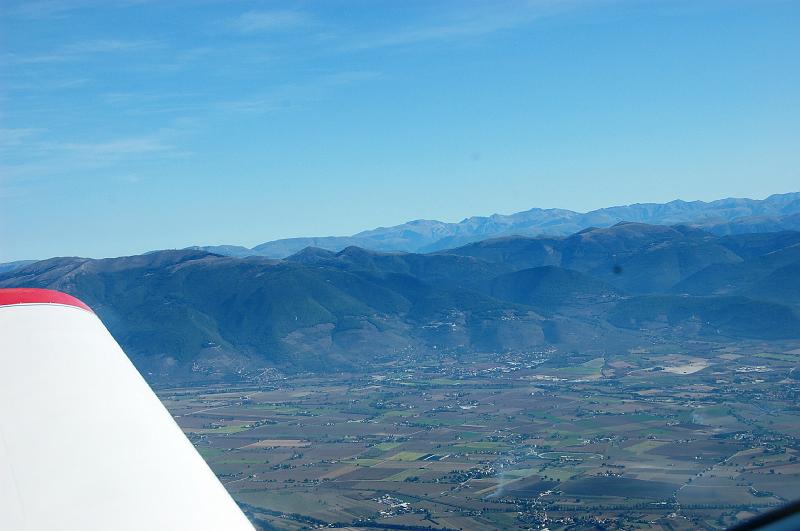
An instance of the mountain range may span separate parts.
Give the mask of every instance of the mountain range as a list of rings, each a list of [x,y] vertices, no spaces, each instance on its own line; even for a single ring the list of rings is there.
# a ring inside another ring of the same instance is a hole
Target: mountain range
[[[433,220],[417,220],[391,227],[382,227],[349,236],[310,237],[283,239],[263,243],[252,248],[229,245],[194,247],[202,250],[228,256],[264,256],[272,258],[285,258],[310,246],[339,252],[350,245],[377,251],[434,252],[490,238],[515,235],[532,236],[564,236],[592,227],[608,227],[623,221],[665,225],[688,224],[719,235],[788,230],[800,230],[800,192],[771,195],[763,200],[731,198],[708,202],[676,200],[665,204],[647,203],[609,207],[582,213],[561,209],[546,209],[536,208],[509,215],[496,214],[488,217],[470,217],[456,223],[449,223]]]
[[[425,351],[467,356],[470,352],[513,352],[550,349],[599,353],[638,347],[656,340],[724,342],[800,339],[800,231],[718,235],[694,226],[621,222],[610,227],[585,229],[568,236],[504,236],[428,253],[384,252],[349,246],[337,252],[310,246],[283,259],[226,256],[196,249],[165,251],[112,259],[52,258],[0,273],[0,287],[42,287],[71,292],[92,306],[135,363],[153,382],[163,379],[234,378],[271,366],[286,371],[355,370],[371,363]]]

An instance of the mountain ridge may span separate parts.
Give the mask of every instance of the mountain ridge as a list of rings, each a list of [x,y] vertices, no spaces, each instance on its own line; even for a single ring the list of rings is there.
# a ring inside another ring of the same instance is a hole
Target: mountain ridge
[[[800,231],[719,236],[687,225],[663,226],[624,221],[611,227],[586,229],[565,237],[500,237],[433,253],[381,252],[351,246],[337,252],[311,247],[282,260],[259,257],[230,257],[198,250],[170,250],[112,259],[52,258],[0,273],[0,287],[39,287],[61,290],[81,298],[94,309],[137,366],[151,381],[202,378],[230,378],[272,366],[287,371],[357,370],[373,360],[411,355],[419,351],[465,356],[472,352],[520,352],[555,348],[562,352],[636,348],[651,341],[653,334],[688,341],[800,340]]]
[[[675,200],[665,203],[639,203],[601,208],[584,213],[558,208],[533,208],[508,215],[472,216],[453,223],[434,220],[417,219],[398,225],[365,230],[349,236],[300,237],[268,241],[250,248],[229,245],[197,246],[193,248],[230,256],[264,256],[272,258],[286,258],[309,246],[338,252],[348,246],[356,246],[375,251],[435,252],[494,237],[521,235],[526,236],[567,236],[591,227],[605,228],[624,221],[663,225],[686,224],[702,228],[716,234],[734,234],[756,232],[775,232],[781,230],[800,230],[800,192],[769,195],[766,199],[728,198],[706,202]]]

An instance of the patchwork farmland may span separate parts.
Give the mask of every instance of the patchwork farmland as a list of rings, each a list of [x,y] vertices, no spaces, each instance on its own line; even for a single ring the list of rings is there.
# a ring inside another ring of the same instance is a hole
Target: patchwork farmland
[[[585,354],[550,351],[493,355],[465,360],[453,354],[437,354],[421,361],[419,354],[357,374],[286,376],[273,371],[248,384],[160,389],[161,399],[234,497],[262,529],[302,529],[321,526],[404,529],[593,528],[717,529],[800,496],[800,425],[796,420],[799,383],[794,370],[800,358],[793,343],[774,349],[766,353],[758,343],[723,348],[700,344],[660,346],[617,353]]]

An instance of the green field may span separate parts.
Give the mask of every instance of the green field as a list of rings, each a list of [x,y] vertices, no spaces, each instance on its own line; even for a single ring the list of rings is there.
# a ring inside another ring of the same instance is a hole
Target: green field
[[[422,457],[426,455],[424,452],[417,452],[403,451],[405,452],[400,452],[388,458],[391,461],[415,461]]]

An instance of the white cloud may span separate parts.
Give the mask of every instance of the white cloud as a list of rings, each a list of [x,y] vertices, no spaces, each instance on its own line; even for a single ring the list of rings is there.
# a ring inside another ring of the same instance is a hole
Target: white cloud
[[[310,24],[310,18],[304,13],[298,11],[288,10],[267,10],[265,11],[252,11],[246,12],[235,18],[230,21],[230,27],[240,32],[245,33],[267,32],[274,31],[283,31]]]
[[[124,167],[126,163],[151,159],[172,159],[191,155],[187,151],[178,147],[175,142],[186,131],[182,129],[165,129],[142,135],[120,137],[96,141],[80,142],[47,139],[43,138],[45,131],[38,129],[1,129],[0,134],[0,151],[3,155],[5,164],[0,171],[7,183],[40,178],[48,178],[64,174],[74,174],[83,170],[99,168]]]
[[[379,78],[381,74],[375,71],[341,71],[322,75],[313,80],[303,83],[286,84],[276,87],[271,90],[240,99],[220,103],[218,107],[225,111],[249,114],[258,114],[289,110],[324,100],[330,91],[353,84]]]
[[[107,141],[90,143],[57,143],[50,146],[53,150],[62,152],[68,156],[75,157],[81,160],[99,162],[112,162],[134,156],[171,153],[175,152],[175,147],[167,142],[159,135],[121,138]]]
[[[102,53],[125,52],[149,50],[161,47],[161,43],[153,40],[132,40],[100,39],[98,40],[86,41],[65,45],[61,50],[62,53],[76,55]]]
[[[74,10],[91,6],[92,2],[79,0],[42,0],[38,1],[31,1],[25,2],[10,11],[13,14],[25,18],[37,19],[55,17]]]
[[[149,2],[151,0],[104,0],[100,1],[96,0],[34,0],[32,1],[25,1],[14,8],[9,10],[10,14],[23,18],[32,19],[41,19],[62,17],[70,12],[82,9],[93,8],[120,8],[138,5]]]
[[[344,49],[356,50],[416,44],[439,41],[450,41],[485,36],[493,33],[526,25],[538,19],[562,12],[575,6],[588,4],[588,0],[530,0],[524,1],[486,3],[464,2],[461,9],[449,10],[427,21],[403,28],[389,29],[369,35],[365,35],[345,45]]]
[[[5,89],[11,91],[41,91],[74,89],[86,86],[91,80],[87,78],[64,78],[44,79],[40,78],[34,80],[11,83],[5,85]]]
[[[26,141],[31,139],[43,131],[42,129],[30,128],[0,128],[0,150],[4,150],[13,147],[23,145]]]
[[[122,53],[132,53],[162,48],[164,43],[152,40],[132,40],[98,39],[100,40],[83,41],[65,45],[46,53],[24,55],[9,53],[4,56],[4,62],[16,64],[37,64],[73,61],[99,54]]]

